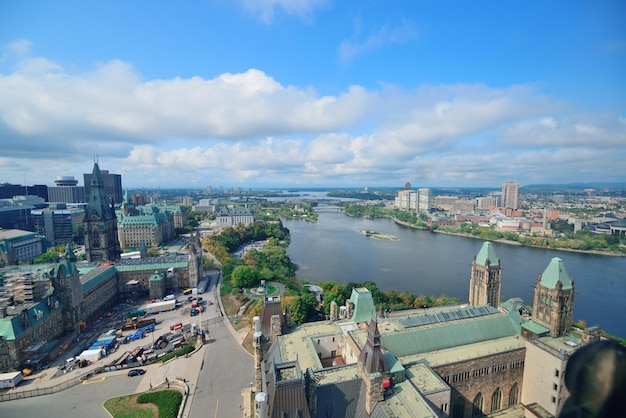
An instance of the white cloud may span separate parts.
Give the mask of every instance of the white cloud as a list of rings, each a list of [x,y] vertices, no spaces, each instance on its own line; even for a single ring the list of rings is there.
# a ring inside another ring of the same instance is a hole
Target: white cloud
[[[126,186],[221,185],[387,185],[410,183],[434,186],[450,184],[486,185],[501,182],[494,175],[536,182],[556,181],[553,166],[564,180],[585,172],[585,179],[625,178],[623,162],[626,157],[626,125],[620,115],[574,113],[570,106],[539,93],[536,85],[516,85],[498,89],[478,84],[463,84],[424,86],[410,92],[385,83],[377,91],[354,85],[342,92],[322,96],[312,87],[286,86],[257,68],[239,73],[225,73],[209,80],[201,77],[146,80],[129,64],[116,60],[101,64],[92,71],[74,74],[45,59],[23,57],[12,74],[0,75],[0,140],[2,147],[0,166],[3,181],[22,182],[25,174],[35,183],[50,183],[58,175],[81,177],[94,153],[99,153],[102,168],[124,175]]]
[[[417,36],[417,31],[412,22],[408,20],[402,20],[400,24],[395,26],[385,25],[369,34],[365,39],[360,40],[358,37],[360,30],[360,26],[357,21],[356,33],[351,40],[343,40],[339,47],[339,56],[342,61],[349,61],[360,55],[374,51],[388,45],[394,44],[405,43],[413,39]]]
[[[5,45],[3,49],[8,53],[19,55],[26,55],[31,51],[32,47],[32,42],[26,39],[19,39],[9,43]]]
[[[309,19],[311,14],[317,9],[324,7],[328,4],[328,0],[240,0],[243,8],[249,13],[257,17],[262,22],[266,24],[271,24],[277,11],[281,10],[288,15],[292,15],[305,20]]]

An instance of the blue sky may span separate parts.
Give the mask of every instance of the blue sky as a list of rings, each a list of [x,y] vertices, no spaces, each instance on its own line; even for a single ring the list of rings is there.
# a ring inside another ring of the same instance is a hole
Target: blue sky
[[[214,0],[174,2],[113,0],[108,2],[7,0],[0,3],[0,182],[52,185],[57,176],[75,176],[82,185],[82,174],[91,171],[95,153],[102,168],[122,175],[124,187],[192,187],[403,186],[407,181],[418,187],[464,186],[499,187],[504,180],[524,184],[625,181],[626,177],[626,24],[626,4],[622,1],[452,1]]]

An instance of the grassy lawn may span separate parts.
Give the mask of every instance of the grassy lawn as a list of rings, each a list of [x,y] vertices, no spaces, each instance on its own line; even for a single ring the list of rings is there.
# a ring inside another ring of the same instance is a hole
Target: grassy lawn
[[[140,394],[133,394],[110,399],[104,403],[104,407],[110,414],[114,418],[176,418],[182,400],[182,396],[180,392],[171,390],[165,390],[154,392],[147,392]],[[143,403],[139,402],[143,399]]]
[[[109,399],[104,404],[104,408],[115,418],[156,418],[159,416],[157,406],[153,404],[139,404],[137,401],[139,394],[135,394]]]

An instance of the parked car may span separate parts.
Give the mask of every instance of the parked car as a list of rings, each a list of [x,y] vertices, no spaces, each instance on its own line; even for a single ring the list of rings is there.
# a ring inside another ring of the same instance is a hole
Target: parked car
[[[184,290],[183,293],[184,295],[188,295],[191,294],[193,290],[190,288],[188,288]]]
[[[133,369],[129,371],[128,374],[129,377],[138,376],[145,374],[147,372],[143,369]]]

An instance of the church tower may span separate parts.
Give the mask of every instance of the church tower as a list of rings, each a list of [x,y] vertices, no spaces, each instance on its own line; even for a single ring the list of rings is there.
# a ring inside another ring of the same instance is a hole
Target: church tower
[[[74,329],[80,319],[79,314],[79,307],[83,300],[83,293],[78,270],[75,266],[76,258],[71,248],[71,244],[67,244],[65,253],[61,258],[53,270],[52,275],[53,294],[62,305],[62,310],[66,325],[68,330]]]
[[[383,355],[380,339],[380,333],[377,325],[377,321],[374,316],[368,324],[368,335],[366,343],[358,357],[357,366],[357,373],[364,383],[366,387],[366,391],[365,408],[368,415],[370,415],[378,402],[384,400],[384,391],[383,382],[388,378],[389,370]]]
[[[112,202],[108,202],[105,192],[103,179],[97,162],[95,161],[91,178],[91,184],[89,200],[86,208],[84,220],[85,230],[85,250],[88,261],[113,261],[120,258],[121,250],[118,235],[116,214]]]
[[[537,278],[534,294],[533,313],[533,321],[534,321],[550,329],[550,337],[558,337],[564,335],[569,329],[572,323],[573,317],[574,291],[574,281],[569,276],[561,259],[554,257],[546,268]]]
[[[492,244],[486,241],[477,255],[473,259],[471,270],[469,296],[469,305],[481,305],[488,304],[496,308],[500,305],[501,272],[500,259],[496,257]]]
[[[199,231],[194,235],[193,231],[191,232],[189,241],[188,264],[189,287],[197,287],[204,274],[203,269],[203,263],[202,244]]]

